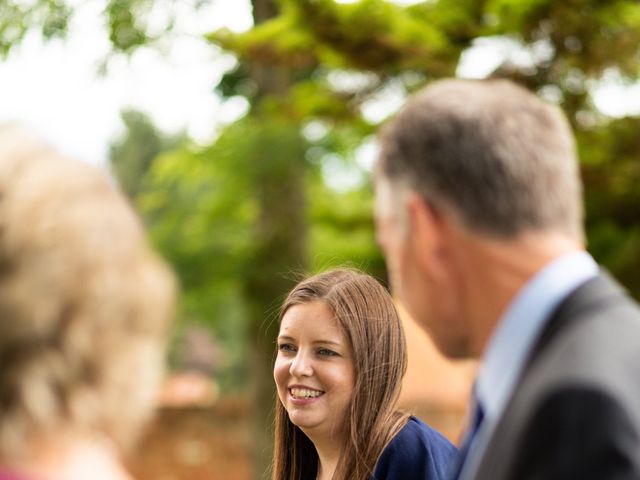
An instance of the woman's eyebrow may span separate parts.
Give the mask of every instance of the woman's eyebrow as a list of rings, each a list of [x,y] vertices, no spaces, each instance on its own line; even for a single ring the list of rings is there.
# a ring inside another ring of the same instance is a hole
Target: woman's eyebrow
[[[343,345],[342,344],[338,342],[331,340],[317,340],[311,343],[316,344],[325,344],[337,346],[339,347]]]
[[[314,344],[331,345],[339,347],[343,346],[342,345],[341,343],[331,340],[325,339],[319,339],[321,340],[316,340],[312,342]],[[292,337],[288,335],[279,335],[277,340],[286,341],[294,341],[296,340]]]
[[[292,337],[287,335],[279,335],[278,338],[278,340],[283,340],[292,341],[296,340]]]

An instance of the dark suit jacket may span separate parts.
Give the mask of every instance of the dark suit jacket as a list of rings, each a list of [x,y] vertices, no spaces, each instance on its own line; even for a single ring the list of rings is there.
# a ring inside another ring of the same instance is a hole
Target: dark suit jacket
[[[602,274],[578,288],[556,310],[529,358],[521,379],[487,446],[475,478],[481,480],[541,480],[640,479],[640,309],[608,275]]]

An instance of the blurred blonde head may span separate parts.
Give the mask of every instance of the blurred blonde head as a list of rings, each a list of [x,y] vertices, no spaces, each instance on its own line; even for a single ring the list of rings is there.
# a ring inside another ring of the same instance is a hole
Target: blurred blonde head
[[[64,158],[39,141],[12,129],[0,130],[0,366],[0,459],[29,459],[31,445],[77,438],[106,437],[121,447],[128,447],[151,410],[161,371],[162,359],[174,297],[174,282],[167,268],[152,252],[146,242],[141,225],[124,199],[97,168]]]

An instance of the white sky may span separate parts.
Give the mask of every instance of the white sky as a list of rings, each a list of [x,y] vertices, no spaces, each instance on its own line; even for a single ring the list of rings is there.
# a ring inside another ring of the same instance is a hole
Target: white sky
[[[164,56],[150,49],[139,49],[130,60],[119,58],[112,62],[107,76],[98,76],[97,68],[111,47],[99,20],[104,1],[91,0],[79,7],[66,40],[56,40],[46,43],[36,34],[29,35],[23,44],[14,50],[6,61],[0,63],[0,123],[17,122],[35,131],[65,153],[96,164],[106,164],[109,142],[121,132],[120,109],[130,106],[148,113],[160,128],[171,133],[185,128],[196,141],[205,141],[214,135],[216,125],[235,119],[246,108],[242,102],[223,102],[212,92],[223,72],[234,64],[233,58],[222,54],[202,39],[202,34],[224,26],[236,31],[247,30],[252,24],[248,0],[216,0],[196,15],[189,10],[179,11],[178,30],[185,33],[178,36]]]
[[[131,107],[147,112],[162,130],[173,133],[185,128],[195,141],[204,142],[214,137],[217,126],[232,121],[244,112],[246,105],[241,101],[223,102],[212,92],[223,72],[234,64],[233,58],[222,54],[202,39],[202,34],[224,26],[238,32],[251,27],[250,0],[215,0],[197,14],[184,7],[178,14],[177,30],[183,33],[174,40],[164,56],[150,49],[139,49],[130,60],[119,58],[112,62],[107,76],[97,76],[97,67],[111,48],[99,20],[104,0],[91,0],[80,4],[71,26],[68,38],[45,43],[35,34],[29,35],[23,44],[14,50],[8,59],[0,64],[0,122],[18,122],[36,131],[65,153],[96,164],[106,164],[109,142],[121,134],[120,109]],[[458,75],[465,77],[482,77],[489,73],[507,56],[514,62],[528,62],[528,56],[506,40],[481,39],[462,57]],[[608,114],[618,116],[640,112],[640,86],[621,87],[613,74],[597,88],[595,96],[596,107]],[[391,85],[381,97],[373,100],[363,107],[363,112],[370,120],[379,121],[399,108],[405,97]],[[163,21],[162,1],[156,1],[158,22]],[[375,154],[372,145],[365,145],[362,155],[368,157]],[[403,4],[417,3],[417,0],[396,0]],[[531,54],[545,55],[543,48]],[[351,3],[356,0],[338,0],[342,3]]]

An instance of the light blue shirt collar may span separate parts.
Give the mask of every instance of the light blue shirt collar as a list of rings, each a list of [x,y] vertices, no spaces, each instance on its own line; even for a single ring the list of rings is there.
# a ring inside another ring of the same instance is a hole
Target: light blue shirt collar
[[[582,250],[564,255],[554,260],[537,273],[518,293],[501,318],[486,348],[480,367],[476,385],[478,396],[484,408],[486,420],[492,421],[500,417],[513,391],[524,366],[525,361],[553,310],[576,288],[598,274],[599,267],[590,255]]]
[[[471,478],[498,421],[512,395],[530,352],[554,309],[575,289],[598,274],[600,268],[587,252],[579,251],[561,256],[549,263],[524,285],[507,308],[498,323],[483,355],[475,385],[475,391],[484,411],[484,420],[473,443],[472,448],[463,468],[460,478],[465,479]]]

